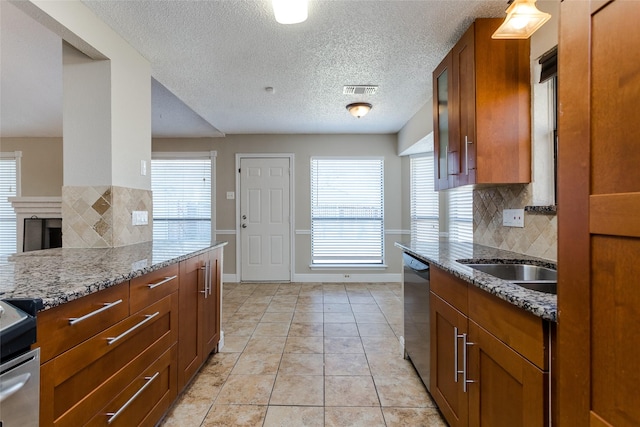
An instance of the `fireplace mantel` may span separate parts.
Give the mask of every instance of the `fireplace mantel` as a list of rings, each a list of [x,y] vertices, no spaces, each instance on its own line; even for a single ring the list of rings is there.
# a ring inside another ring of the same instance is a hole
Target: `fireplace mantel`
[[[24,222],[25,219],[34,217],[46,219],[47,218],[62,218],[62,197],[48,196],[28,196],[26,197],[10,197],[8,200],[12,205],[17,217],[17,243],[16,252],[23,252]]]

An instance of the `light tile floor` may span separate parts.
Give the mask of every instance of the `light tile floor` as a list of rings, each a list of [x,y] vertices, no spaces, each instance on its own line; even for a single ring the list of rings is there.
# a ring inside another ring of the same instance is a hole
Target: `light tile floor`
[[[447,426],[411,364],[401,356],[398,338],[402,333],[401,284],[328,284],[264,283],[242,284],[224,283],[222,326],[224,333],[224,348],[209,359],[163,421],[163,426],[282,426],[293,427],[316,426],[367,426]]]

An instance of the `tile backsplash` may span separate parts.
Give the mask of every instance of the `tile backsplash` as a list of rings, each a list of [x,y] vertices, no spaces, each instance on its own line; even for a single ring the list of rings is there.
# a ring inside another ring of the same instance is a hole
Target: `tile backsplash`
[[[506,227],[502,225],[502,210],[507,209],[520,209],[531,204],[532,196],[529,185],[507,185],[487,188],[476,188],[473,193],[474,242],[484,245],[518,252],[551,260],[557,260],[557,216],[552,214],[525,212],[525,228]]]
[[[150,212],[148,218],[152,218],[152,191],[114,186],[97,186],[79,187],[64,186],[62,190],[63,247],[72,248],[94,248],[117,247],[144,242],[152,241],[152,224],[151,219],[148,225],[140,226],[132,226],[131,217],[134,210]]]

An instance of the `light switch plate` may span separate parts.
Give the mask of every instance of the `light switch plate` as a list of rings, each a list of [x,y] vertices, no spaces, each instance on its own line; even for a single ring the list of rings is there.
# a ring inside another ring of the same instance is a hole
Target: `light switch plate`
[[[512,227],[517,227],[524,228],[524,209],[503,209],[503,226]]]
[[[226,195],[227,200],[231,200],[235,199],[235,193],[233,192],[227,192]]]
[[[137,226],[144,225],[148,225],[148,211],[133,211],[132,214],[132,225]]]

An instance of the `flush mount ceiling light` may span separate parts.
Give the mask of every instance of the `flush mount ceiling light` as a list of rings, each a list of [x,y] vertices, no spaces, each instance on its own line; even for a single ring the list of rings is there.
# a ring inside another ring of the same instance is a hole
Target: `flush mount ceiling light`
[[[294,24],[302,22],[306,20],[308,16],[307,7],[307,0],[272,0],[272,4],[276,21],[281,24]]]
[[[535,0],[510,0],[510,6],[506,9],[507,16],[505,20],[492,36],[493,39],[527,39],[539,28],[550,19],[551,15],[537,9]]]
[[[353,103],[348,105],[347,104],[346,108],[349,112],[352,115],[357,118],[360,118],[367,114],[371,109],[372,105],[368,103]]]

